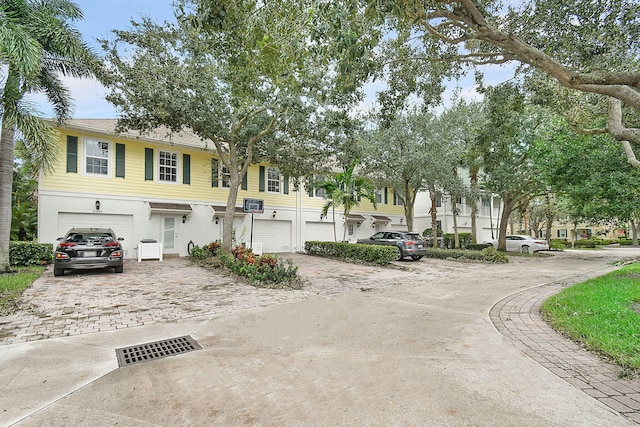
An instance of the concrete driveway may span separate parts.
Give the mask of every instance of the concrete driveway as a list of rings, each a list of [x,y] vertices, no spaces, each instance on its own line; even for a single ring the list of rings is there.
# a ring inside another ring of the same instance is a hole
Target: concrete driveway
[[[618,378],[619,369],[603,362],[548,330],[536,314],[538,301],[566,285],[613,270],[615,260],[640,255],[636,248],[609,248],[596,251],[568,251],[548,257],[513,257],[508,265],[475,264],[431,259],[399,263],[400,268],[367,267],[300,255],[290,255],[308,284],[303,291],[279,291],[259,289],[199,268],[182,259],[125,263],[125,273],[85,272],[55,279],[49,270],[24,294],[25,311],[0,319],[0,425],[295,425],[592,426],[633,425],[640,422],[640,380]],[[114,349],[187,335],[195,339],[203,349],[119,368]]]

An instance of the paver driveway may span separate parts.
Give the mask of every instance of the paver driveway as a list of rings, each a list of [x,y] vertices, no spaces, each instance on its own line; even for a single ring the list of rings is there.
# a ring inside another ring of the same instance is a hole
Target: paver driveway
[[[543,284],[566,284],[611,270],[613,261],[637,253],[620,249],[589,252],[567,252],[548,257],[514,257],[508,265],[472,264],[427,259],[400,264],[407,269],[366,267],[299,255],[291,256],[308,282],[303,291],[278,291],[258,289],[189,265],[186,260],[173,259],[160,262],[127,263],[124,274],[83,273],[59,280],[46,273],[25,296],[32,310],[2,319],[0,358],[9,369],[0,370],[0,423],[18,422],[22,425],[401,425],[627,425],[634,421],[633,415],[591,396],[526,354],[522,334],[506,338],[495,329],[490,319],[502,319],[501,329],[507,333],[510,325],[499,313],[508,313],[523,319],[523,307],[530,307],[530,296],[505,306],[506,300]],[[203,347],[201,351],[118,369],[112,349],[188,333]],[[627,382],[631,391],[639,384],[635,380]]]

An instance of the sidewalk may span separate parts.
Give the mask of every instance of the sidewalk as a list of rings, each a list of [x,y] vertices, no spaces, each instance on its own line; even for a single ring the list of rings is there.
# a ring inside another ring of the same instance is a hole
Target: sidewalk
[[[627,255],[619,250],[583,253],[565,253],[547,258],[515,258],[506,266],[427,260],[400,263],[405,269],[367,267],[299,255],[291,256],[308,283],[303,291],[277,291],[260,289],[196,268],[183,259],[126,263],[123,275],[88,272],[59,279],[46,272],[24,296],[31,310],[0,319],[0,385],[0,424],[5,425],[225,425],[603,425],[633,425],[637,420],[638,380],[601,380],[615,392],[600,396],[594,382],[577,383],[574,379],[587,372],[573,362],[563,369],[564,358],[556,357],[554,366],[537,358],[539,354],[547,355],[553,342],[553,330],[541,343],[536,305],[553,287],[611,270],[611,261]],[[114,349],[189,334],[202,346],[202,350],[119,368]],[[565,345],[560,351],[585,361],[585,351]],[[616,385],[626,385],[625,399]]]

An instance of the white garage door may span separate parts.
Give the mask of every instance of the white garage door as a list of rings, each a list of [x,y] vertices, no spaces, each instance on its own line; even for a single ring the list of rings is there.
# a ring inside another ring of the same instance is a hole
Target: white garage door
[[[307,222],[305,226],[305,241],[334,241],[334,236],[333,223]],[[336,235],[338,239],[341,239],[342,237],[338,231],[336,231]]]
[[[291,232],[292,228],[291,221],[263,220],[256,219],[254,222],[254,233],[253,242],[262,242],[262,249],[263,253],[268,253],[291,252]]]
[[[133,215],[100,214],[59,212],[58,217],[58,237],[64,236],[69,229],[73,227],[105,227],[110,228],[115,231],[116,235],[123,238],[122,245],[125,252],[125,257],[134,257],[133,226]]]

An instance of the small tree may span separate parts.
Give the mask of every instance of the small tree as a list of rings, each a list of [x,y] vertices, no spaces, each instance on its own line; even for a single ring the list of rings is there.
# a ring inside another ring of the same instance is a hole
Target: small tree
[[[346,220],[353,207],[359,206],[361,198],[367,199],[376,207],[374,187],[369,179],[355,174],[355,169],[359,162],[356,158],[344,170],[327,180],[325,184],[319,183],[329,190],[325,196],[327,200],[323,208],[323,214],[326,215],[329,207],[335,208],[342,205],[345,219],[343,234],[343,241],[346,240],[347,225]]]

